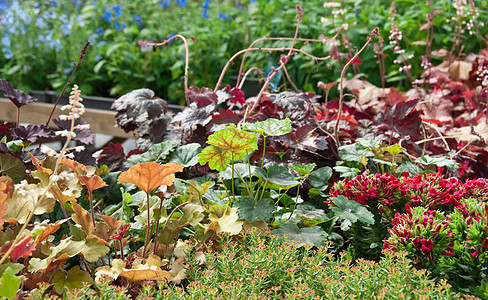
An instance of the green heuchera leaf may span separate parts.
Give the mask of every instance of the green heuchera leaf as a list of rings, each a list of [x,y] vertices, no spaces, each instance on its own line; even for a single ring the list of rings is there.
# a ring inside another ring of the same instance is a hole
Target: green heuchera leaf
[[[341,178],[353,178],[358,175],[358,172],[361,171],[357,168],[344,166],[334,166],[333,169],[338,172],[339,172]]]
[[[316,165],[317,164],[313,163],[311,164],[297,165],[297,164],[290,166],[290,170],[291,169],[297,172],[301,175],[301,179],[302,178],[309,175],[312,172]]]
[[[333,198],[333,203],[337,206],[332,208],[332,212],[338,217],[343,220],[341,225],[341,229],[345,231],[349,230],[350,226],[354,223],[358,221],[368,224],[374,224],[374,217],[372,213],[367,210],[365,206],[355,201],[347,199],[345,196],[338,196]]]
[[[460,168],[460,164],[455,161],[446,157],[430,157],[429,155],[425,155],[416,159],[414,162],[423,164],[424,165],[435,165],[439,167],[447,167],[450,171],[454,171]]]
[[[422,169],[412,162],[407,159],[403,158],[401,163],[400,166],[397,167],[396,172],[401,174],[404,172],[406,172],[410,174],[411,175],[417,174],[423,171],[422,170]]]
[[[150,147],[145,153],[141,154],[131,155],[124,164],[124,166],[129,168],[139,163],[149,162],[154,161],[163,160],[175,149],[179,142],[175,140],[169,140],[156,144]]]
[[[276,209],[276,207],[272,200],[268,198],[262,198],[257,201],[251,197],[242,197],[234,203],[238,210],[239,218],[243,220],[247,220],[251,223],[261,220],[267,222],[273,217],[273,213]]]
[[[206,147],[199,155],[199,162],[202,166],[208,162],[210,168],[214,170],[221,171],[225,170],[232,161],[242,159],[249,152],[257,149],[257,140],[256,135],[236,128],[233,123],[229,127],[218,131],[210,135],[207,142],[210,146]]]
[[[270,118],[264,121],[253,123],[242,123],[243,128],[247,130],[256,132],[266,137],[269,136],[279,136],[287,134],[291,132],[291,121],[287,118],[283,120],[273,119],[275,118]]]
[[[94,283],[89,273],[80,269],[78,265],[70,269],[66,275],[63,270],[59,270],[55,271],[52,280],[54,284],[54,289],[57,293],[62,294],[67,291],[77,288],[81,288],[84,282],[89,284]]]
[[[24,179],[25,175],[26,167],[20,159],[9,153],[0,153],[0,174],[3,173],[9,176],[14,182],[18,183]]]
[[[256,167],[252,166],[247,165],[249,164],[240,163],[236,163],[235,165],[234,163],[234,178],[239,178],[239,175],[243,177],[241,178],[245,178],[249,177],[249,168],[251,171],[251,176],[255,175],[255,171]],[[223,177],[223,179],[227,180],[232,179],[232,167],[228,166],[225,170],[219,173],[219,177]]]
[[[294,177],[292,174],[288,173],[286,168],[277,164],[274,164],[269,167],[267,171],[261,168],[256,168],[256,172],[263,180],[267,182],[267,187],[274,189],[284,189],[301,184]]]
[[[311,172],[309,176],[310,184],[314,187],[318,189],[320,191],[324,191],[328,186],[328,181],[332,175],[332,169],[329,167],[322,167],[315,171]]]
[[[365,140],[360,138],[356,140],[356,143],[339,147],[339,155],[342,160],[352,162],[360,162],[360,157],[363,156],[367,158],[374,157],[374,153],[372,151],[375,147],[379,146],[380,142],[373,140]]]
[[[317,226],[303,228],[299,228],[297,224],[293,222],[287,222],[279,228],[272,231],[273,234],[282,235],[286,235],[284,234],[290,235],[289,239],[298,242],[301,246],[308,244],[319,247],[323,244],[328,234],[321,228]]]
[[[198,162],[198,155],[201,151],[201,149],[200,144],[196,143],[191,143],[175,149],[171,156],[170,163],[175,163],[181,165],[185,167],[195,166]]]
[[[0,279],[1,286],[0,287],[0,295],[1,297],[5,297],[10,300],[11,299],[15,296],[20,286],[21,281],[20,277],[15,275],[13,270],[11,267],[7,267],[2,276]]]

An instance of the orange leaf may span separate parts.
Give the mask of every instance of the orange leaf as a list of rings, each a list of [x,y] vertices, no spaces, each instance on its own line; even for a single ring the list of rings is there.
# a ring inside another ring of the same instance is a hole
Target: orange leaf
[[[111,229],[115,229],[119,226],[125,223],[124,221],[120,221],[111,216],[104,215],[98,214],[98,216],[100,216],[103,221],[109,225]]]
[[[103,180],[102,178],[97,175],[94,175],[90,176],[82,176],[80,177],[80,181],[91,191],[107,186],[107,185]]]
[[[36,248],[45,238],[46,238],[50,235],[58,230],[61,225],[62,224],[68,220],[69,219],[64,219],[52,224],[51,224],[44,229],[41,233],[41,234],[37,236],[35,243]]]
[[[75,203],[72,203],[72,207],[75,213],[71,217],[74,222],[80,225],[85,233],[89,234],[93,233],[94,229],[92,219],[87,211],[79,205]]]
[[[6,176],[1,176],[0,179],[0,203],[3,203],[6,198],[9,197],[10,192],[12,189],[12,180],[10,179],[6,180],[5,182],[3,181],[5,177]]]
[[[170,163],[162,165],[155,162],[148,162],[135,165],[128,170],[121,173],[118,180],[118,183],[126,182],[135,184],[139,188],[148,194],[156,188],[162,185],[171,186],[175,178],[174,173],[183,171],[183,166],[176,164]]]
[[[78,174],[79,173],[78,169],[84,171],[86,171],[86,166],[75,161],[70,159],[69,159],[66,158],[61,160],[61,163],[66,166],[70,168]]]
[[[50,175],[51,173],[52,175],[52,170],[48,168],[43,167],[40,165],[40,161],[29,152],[28,152],[31,157],[32,161],[32,162],[37,169],[42,172],[44,172]]]

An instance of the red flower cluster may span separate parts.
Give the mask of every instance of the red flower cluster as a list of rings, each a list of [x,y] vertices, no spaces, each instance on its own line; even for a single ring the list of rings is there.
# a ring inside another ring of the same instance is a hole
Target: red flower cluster
[[[374,200],[384,206],[389,208],[392,203],[397,201],[398,198],[402,198],[405,192],[402,188],[402,183],[398,178],[390,174],[378,174],[378,173],[372,176],[359,175],[352,179],[347,178],[345,181],[336,183],[330,191],[330,194],[333,198],[341,194],[351,200],[354,200],[364,205],[368,205],[368,200]]]

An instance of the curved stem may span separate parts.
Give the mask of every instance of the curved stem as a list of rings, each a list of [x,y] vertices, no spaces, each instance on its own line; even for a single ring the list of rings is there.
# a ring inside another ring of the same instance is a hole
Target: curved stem
[[[262,41],[286,41],[293,40],[293,38],[283,37],[262,37],[252,42],[248,48],[248,49],[253,48],[254,45]],[[237,82],[237,86],[240,82],[240,78],[242,74],[242,72],[244,68],[245,61],[247,57],[248,53],[246,52],[241,62],[240,68],[238,74]],[[299,41],[308,42],[322,42],[324,41],[318,39],[314,39],[296,38],[295,40]]]
[[[366,42],[363,46],[346,64],[342,70],[340,78],[340,85],[339,92],[340,90],[339,100],[339,104],[337,118],[336,123],[334,128],[334,132],[335,140],[337,144],[337,147],[340,147],[340,142],[338,134],[338,130],[339,124],[342,114],[343,102],[342,103],[343,93],[343,81],[346,69],[347,69],[349,65],[351,65],[360,54],[369,44],[375,37],[379,35],[379,28],[377,27],[376,26],[368,37]]]
[[[174,39],[178,38],[182,39],[185,46],[185,62],[184,79],[185,97],[186,103],[188,107],[190,105],[189,101],[188,92],[188,82],[189,60],[189,53],[187,39],[183,36],[179,34],[177,34],[166,40],[160,43],[153,43],[145,41],[139,40],[137,44],[142,45],[154,46],[155,47],[162,46],[168,43]]]
[[[314,56],[303,50],[294,48],[295,49],[289,48],[291,47],[271,48],[263,48],[259,47],[261,48],[250,48],[239,51],[231,57],[224,67],[215,88],[214,87],[214,92],[216,92],[220,87],[222,82],[225,75],[225,73],[231,64],[236,58],[242,54],[254,51],[283,51],[292,50],[295,52],[301,53],[309,57],[314,60],[320,60],[318,61],[326,60],[331,58],[331,56],[329,55],[325,57],[318,57]]]
[[[250,72],[254,71],[259,72],[259,73],[263,79],[264,78],[266,77],[262,71],[257,67],[253,67],[248,70],[247,70],[242,79],[240,83],[238,85],[237,82],[239,81],[236,81],[236,87],[241,90],[242,90],[242,86],[243,86],[247,78],[250,73]]]

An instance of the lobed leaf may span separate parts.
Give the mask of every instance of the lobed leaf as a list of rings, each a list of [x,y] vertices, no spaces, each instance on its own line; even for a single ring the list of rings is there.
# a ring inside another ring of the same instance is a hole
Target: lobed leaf
[[[126,182],[135,184],[139,188],[148,194],[156,188],[162,185],[171,186],[175,178],[174,173],[183,171],[183,166],[176,164],[170,163],[162,165],[155,162],[149,162],[136,165],[132,167],[128,170],[121,173],[118,180],[118,183]]]

